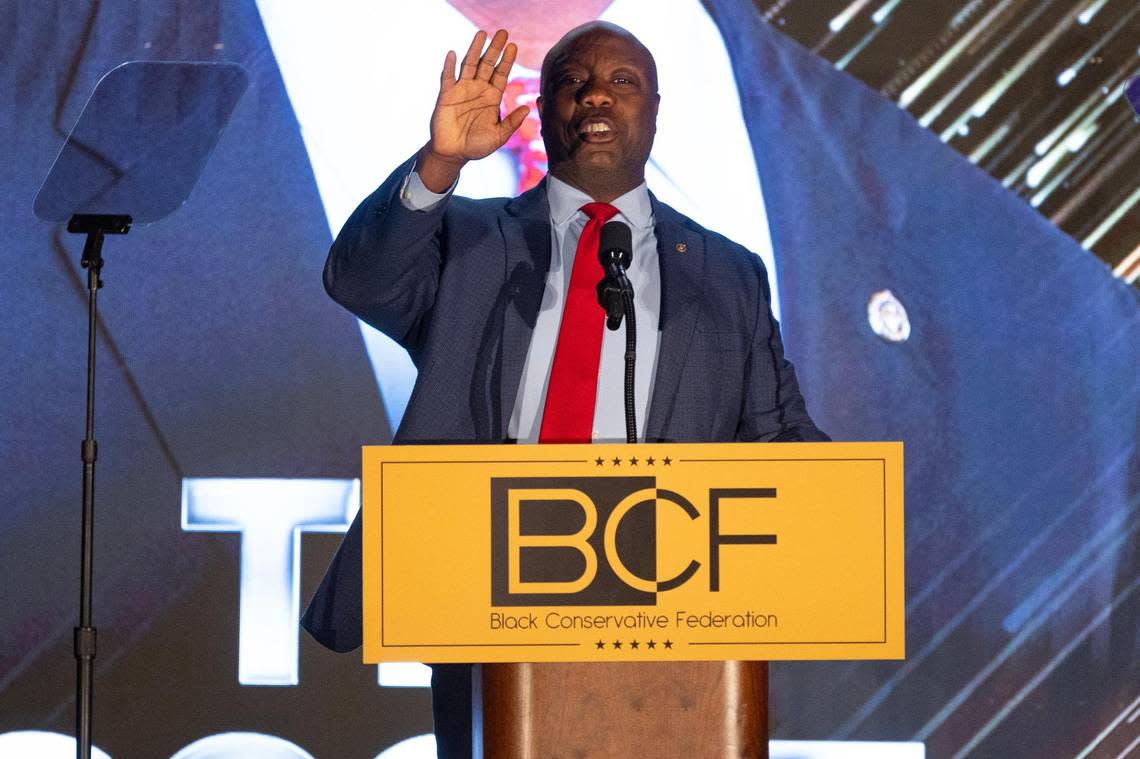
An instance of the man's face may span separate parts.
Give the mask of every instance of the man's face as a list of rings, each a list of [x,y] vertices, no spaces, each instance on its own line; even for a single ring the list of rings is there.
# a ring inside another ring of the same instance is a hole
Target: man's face
[[[550,173],[601,200],[611,200],[641,183],[655,133],[659,97],[656,91],[656,74],[652,58],[634,39],[611,31],[600,29],[588,31],[572,39],[552,55],[544,72],[543,91],[538,103]]]

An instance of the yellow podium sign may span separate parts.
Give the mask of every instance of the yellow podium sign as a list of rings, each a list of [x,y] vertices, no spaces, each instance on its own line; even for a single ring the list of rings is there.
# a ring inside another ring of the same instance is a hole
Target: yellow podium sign
[[[904,657],[903,451],[901,443],[783,443],[490,446],[376,446],[363,450],[364,660],[444,662],[844,659],[887,659]]]

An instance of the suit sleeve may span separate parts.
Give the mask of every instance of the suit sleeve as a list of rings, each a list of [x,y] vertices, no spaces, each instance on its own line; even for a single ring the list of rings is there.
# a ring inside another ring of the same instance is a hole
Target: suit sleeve
[[[831,440],[810,418],[792,365],[785,356],[778,323],[772,314],[767,274],[759,258],[749,253],[758,278],[760,296],[756,300],[757,312],[749,354],[745,366],[745,396],[735,440],[743,442],[820,442]]]
[[[323,274],[325,289],[335,301],[400,344],[417,360],[435,301],[443,259],[440,243],[448,198],[422,211],[409,209],[399,197],[405,181],[414,166],[414,157],[397,168],[371,196],[364,200],[347,221],[331,247]],[[349,652],[362,645],[362,558],[361,517],[358,513],[301,619],[301,625],[321,644],[337,652]]]
[[[375,192],[363,201],[349,218],[332,245],[324,270],[324,286],[333,300],[404,347],[417,360],[434,304],[444,255],[440,244],[448,198],[424,211],[411,210],[401,201],[400,194],[404,181],[414,166],[414,156],[396,169]]]

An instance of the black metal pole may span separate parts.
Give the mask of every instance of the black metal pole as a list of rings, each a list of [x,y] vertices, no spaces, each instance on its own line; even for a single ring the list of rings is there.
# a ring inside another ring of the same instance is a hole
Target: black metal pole
[[[87,270],[88,318],[86,409],[86,431],[81,446],[83,473],[80,580],[80,606],[78,626],[74,630],[74,654],[77,664],[76,699],[76,754],[79,759],[90,759],[92,742],[93,706],[93,668],[96,651],[96,630],[92,623],[94,502],[95,465],[97,458],[97,445],[94,435],[97,318],[97,291],[102,287],[101,272],[103,261],[101,253],[104,234],[126,234],[132,219],[128,216],[90,215],[75,215],[69,221],[68,232],[87,234],[80,266]]]
[[[97,296],[101,281],[103,230],[93,230],[88,233],[81,264],[87,270],[88,314],[86,433],[80,450],[83,467],[80,598],[79,623],[74,632],[74,652],[77,662],[76,738],[78,759],[90,759],[92,739],[93,667],[96,650],[96,630],[92,624],[94,499],[94,482],[97,446],[94,436],[95,384],[97,316]]]
[[[610,331],[619,329],[624,316],[626,331],[624,386],[624,403],[627,443],[638,443],[636,423],[635,393],[636,330],[633,287],[625,273],[632,263],[632,232],[628,225],[619,221],[609,221],[602,227],[599,241],[598,256],[605,275],[596,288],[599,303],[606,313],[606,326]]]
[[[626,338],[624,385],[624,402],[626,421],[626,429],[627,443],[637,443],[638,439],[636,423],[635,382],[636,338],[636,326],[632,287],[623,272],[621,276],[622,294],[622,302],[625,320]]]
[[[606,312],[606,327],[610,330],[618,330],[624,319],[626,330],[626,348],[624,356],[624,402],[626,437],[627,443],[638,443],[635,404],[636,327],[633,289],[621,263],[613,262],[607,274],[598,284],[596,288],[599,303]],[[603,267],[609,260],[603,258]]]

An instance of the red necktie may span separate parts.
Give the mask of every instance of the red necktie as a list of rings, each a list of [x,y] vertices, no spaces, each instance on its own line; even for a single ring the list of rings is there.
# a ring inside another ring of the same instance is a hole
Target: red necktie
[[[608,203],[585,204],[581,209],[589,218],[579,238],[554,356],[539,435],[539,443],[582,443],[591,441],[605,313],[597,301],[596,288],[604,273],[597,256],[601,227],[619,211]]]

